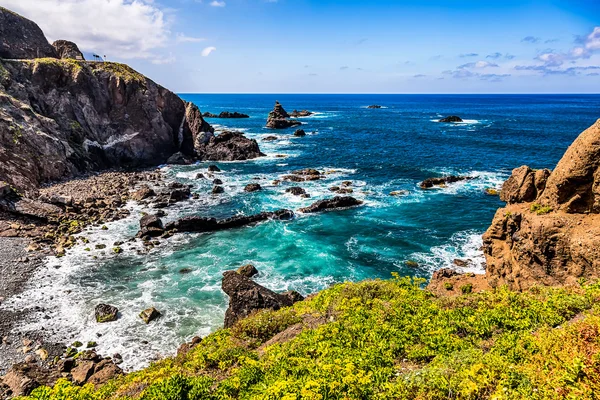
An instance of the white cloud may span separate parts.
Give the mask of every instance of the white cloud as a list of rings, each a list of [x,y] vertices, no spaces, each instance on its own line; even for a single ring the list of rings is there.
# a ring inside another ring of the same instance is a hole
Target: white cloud
[[[205,57],[209,56],[212,52],[216,51],[216,47],[211,46],[203,49],[201,53],[202,56]]]
[[[152,63],[153,64],[158,65],[171,64],[175,62],[176,61],[176,57],[173,55],[171,54],[167,57],[162,57],[156,58],[151,61]]]
[[[214,7],[225,7],[226,5],[225,1],[221,1],[215,0],[211,2],[210,5]]]
[[[591,50],[600,50],[600,27],[595,27],[593,31],[587,36],[585,44],[586,49]]]
[[[169,22],[162,10],[153,4],[153,0],[2,0],[2,6],[17,12],[38,23],[50,41],[61,39],[74,41],[84,51],[93,52],[119,58],[154,58],[153,50],[165,46],[170,36]]]
[[[203,38],[190,37],[182,33],[178,33],[176,36],[176,42],[179,43],[196,43],[206,41],[206,40],[207,39]]]
[[[481,69],[493,67],[498,67],[498,64],[493,63],[486,61],[476,61],[478,62],[473,62],[464,64],[457,67],[459,69],[473,68],[477,69]]]

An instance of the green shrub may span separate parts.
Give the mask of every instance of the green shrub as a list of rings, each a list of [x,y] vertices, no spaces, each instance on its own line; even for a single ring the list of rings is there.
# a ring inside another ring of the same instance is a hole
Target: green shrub
[[[468,283],[460,287],[462,293],[464,294],[468,294],[472,292],[473,285],[470,283]]]
[[[537,203],[533,203],[530,207],[530,212],[534,212],[538,215],[544,215],[549,213],[553,211],[552,207],[547,206],[543,206]]]

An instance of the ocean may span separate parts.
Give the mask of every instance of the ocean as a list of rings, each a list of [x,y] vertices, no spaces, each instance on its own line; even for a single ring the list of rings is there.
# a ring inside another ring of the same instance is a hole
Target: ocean
[[[112,242],[126,241],[136,235],[141,214],[152,210],[130,202],[131,217],[107,225],[109,229],[89,228],[82,235],[90,238],[90,245],[79,245],[61,258],[51,258],[23,295],[9,300],[3,307],[21,308],[42,305],[46,309],[18,329],[44,329],[60,341],[97,341],[101,354],[121,353],[127,370],[142,368],[157,357],[174,354],[178,345],[196,335],[204,336],[221,327],[228,300],[220,288],[222,272],[251,262],[260,272],[257,282],[276,291],[295,290],[308,295],[338,282],[391,277],[392,273],[427,278],[438,268],[453,267],[453,259],[472,260],[466,271],[484,272],[481,235],[502,203],[497,196],[486,195],[485,188],[499,189],[513,168],[526,164],[533,168],[553,168],[571,142],[600,116],[600,95],[289,95],[181,94],[182,98],[198,105],[203,112],[235,111],[251,115],[250,119],[208,119],[215,127],[238,130],[257,140],[266,157],[242,162],[201,163],[190,166],[163,166],[168,179],[191,185],[200,198],[168,207],[165,222],[187,215],[223,217],[286,208],[296,210],[317,200],[334,196],[328,188],[352,180],[353,196],[364,201],[364,207],[310,215],[298,214],[293,221],[272,221],[249,227],[208,234],[178,234],[146,254],[138,242],[125,242],[123,254],[111,254]],[[268,114],[277,99],[289,111],[307,109],[317,114],[301,119],[307,137],[293,137],[294,128],[274,132],[264,128]],[[304,199],[284,193],[292,184],[272,185],[272,181],[301,168],[314,168],[327,173],[323,180],[292,185],[304,187],[312,198]],[[417,186],[423,179],[447,174],[467,175],[475,178],[425,192]],[[102,302],[118,306],[122,318],[111,324],[97,324],[92,316],[95,305]],[[198,172],[205,173],[209,164],[217,164],[223,171],[215,175],[224,182],[225,195],[211,196],[212,181],[195,179]],[[154,305],[164,316],[147,326],[137,317],[140,311]],[[460,115],[464,123],[446,124],[436,122],[441,116]],[[261,192],[246,193],[243,186],[256,182],[264,186]],[[407,191],[405,196],[390,196],[390,191]],[[94,250],[99,243],[106,244],[109,250]],[[271,134],[279,138],[275,141],[262,141]],[[383,106],[379,109],[367,109],[372,103]]]

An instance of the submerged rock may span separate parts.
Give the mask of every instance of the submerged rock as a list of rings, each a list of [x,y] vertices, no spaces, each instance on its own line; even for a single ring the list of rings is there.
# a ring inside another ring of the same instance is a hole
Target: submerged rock
[[[460,117],[456,116],[449,116],[439,120],[438,122],[443,123],[456,123],[463,122],[463,121]]]
[[[320,200],[314,203],[308,207],[302,208],[298,211],[305,213],[312,213],[336,209],[342,209],[362,205],[363,202],[352,197],[348,196],[343,197],[341,196],[337,196],[331,199]]]
[[[285,110],[281,104],[277,100],[274,107],[274,108],[269,114],[266,127],[272,129],[283,129],[303,124],[301,122],[294,120],[289,120],[290,116]]]
[[[437,187],[445,187],[449,183],[453,183],[461,181],[476,179],[474,177],[466,176],[456,176],[452,175],[444,177],[436,178],[429,178],[422,181],[420,185],[421,189],[427,189]]]
[[[223,274],[222,287],[223,291],[230,297],[229,306],[226,312],[224,323],[225,328],[231,327],[239,320],[249,316],[252,312],[263,309],[270,309],[275,310],[293,305],[295,302],[303,300],[303,296],[296,292],[288,292],[284,294],[279,294],[268,289],[254,282],[247,276],[241,274],[236,271],[227,271]]]
[[[116,321],[118,317],[118,309],[113,306],[105,304],[98,304],[95,309],[95,318],[98,323],[104,323],[109,322]]]

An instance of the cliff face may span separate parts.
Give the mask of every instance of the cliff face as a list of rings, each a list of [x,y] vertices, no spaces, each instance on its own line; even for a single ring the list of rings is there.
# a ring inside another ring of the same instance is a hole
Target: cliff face
[[[7,9],[0,7],[0,58],[9,59],[30,59],[40,57],[56,57],[55,50],[48,42],[39,26],[33,22]]]
[[[501,198],[508,203],[506,207],[498,210],[490,227],[484,236],[484,249],[487,261],[487,278],[492,286],[507,284],[513,289],[522,290],[535,285],[566,285],[574,283],[580,278],[600,278],[600,120],[579,136],[569,148],[552,173],[546,170],[534,171],[525,166],[514,170],[512,176],[503,186]]]
[[[193,156],[193,140],[200,132],[212,130],[193,105],[188,105],[173,93],[124,65],[112,63],[89,63],[47,58],[23,61],[0,61],[0,178],[19,188],[30,189],[43,182],[69,177],[88,171],[120,166],[139,166],[160,164],[177,151]]]

